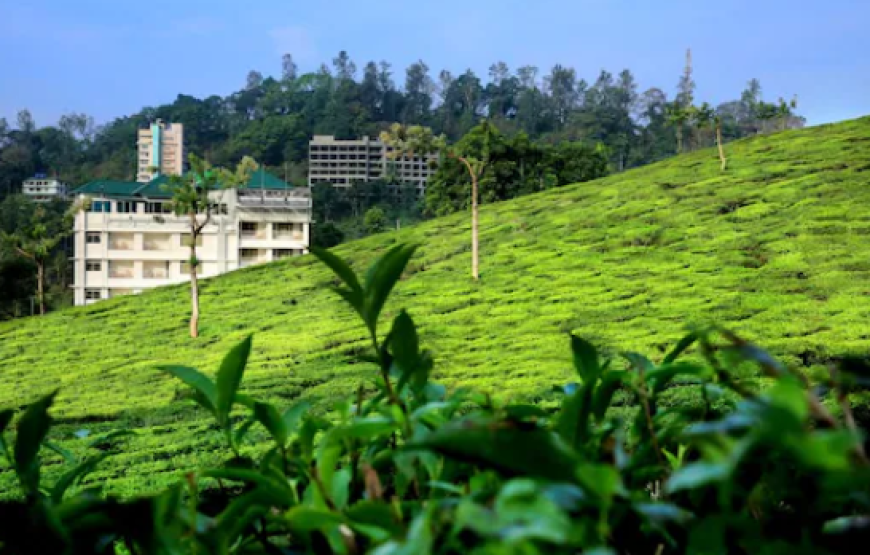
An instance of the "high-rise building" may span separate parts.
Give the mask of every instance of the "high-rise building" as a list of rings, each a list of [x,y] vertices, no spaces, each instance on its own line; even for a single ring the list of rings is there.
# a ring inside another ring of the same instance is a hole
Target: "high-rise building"
[[[162,186],[168,178],[160,176],[148,183],[107,181],[103,180],[91,182],[74,191],[75,197],[89,197],[88,208],[76,214],[73,237],[74,299],[75,305],[82,305],[117,296],[137,293],[154,287],[188,281],[190,277],[190,218],[171,213],[170,194]],[[251,265],[304,254],[309,247],[311,216],[311,198],[309,188],[294,188],[261,169],[254,173],[247,184],[240,188],[212,191],[209,196],[213,206],[210,220],[197,239],[198,276],[210,277]]]
[[[159,119],[146,128],[139,129],[137,145],[138,162],[137,181],[141,183],[148,183],[159,174],[164,175],[182,175],[184,168],[184,160],[185,154],[183,125],[179,123],[165,123]]]
[[[403,183],[414,183],[422,196],[427,180],[435,171],[430,162],[437,159],[437,155],[419,156],[392,159],[389,155],[394,149],[377,139],[372,139],[367,136],[357,140],[340,140],[333,136],[315,135],[309,144],[309,187],[321,183],[328,183],[338,187],[346,187],[358,181],[391,180]]]

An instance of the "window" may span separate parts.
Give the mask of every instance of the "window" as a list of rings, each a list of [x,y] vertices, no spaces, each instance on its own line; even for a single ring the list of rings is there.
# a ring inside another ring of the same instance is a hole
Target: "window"
[[[277,260],[280,259],[294,256],[298,256],[302,254],[302,251],[297,249],[273,249],[273,258]]]
[[[101,232],[86,232],[86,243],[91,244],[101,244]]]
[[[148,214],[166,214],[171,213],[171,206],[169,203],[157,202],[148,202],[145,206],[145,212]]]
[[[240,254],[242,258],[257,258],[259,254],[258,249],[240,249]]]
[[[189,275],[191,271],[191,266],[189,262],[182,262],[180,268],[180,274],[183,275]]]
[[[181,245],[185,247],[191,247],[192,238],[191,240],[192,234],[181,234]],[[203,235],[198,235],[196,239],[196,246],[201,247],[203,243]]]
[[[243,232],[255,232],[257,229],[257,224],[253,222],[242,222],[241,224],[241,228]]]
[[[280,233],[289,233],[293,231],[293,223],[275,223],[275,230]]]
[[[85,289],[85,298],[88,300],[98,300],[102,298],[100,290],[96,289]]]
[[[89,272],[97,272],[101,271],[101,262],[99,261],[86,261],[86,271]]]
[[[93,201],[91,204],[90,211],[97,213],[110,213],[110,201]]]
[[[118,201],[116,204],[116,211],[119,213],[134,213],[137,211],[136,206],[137,203],[130,201]]]

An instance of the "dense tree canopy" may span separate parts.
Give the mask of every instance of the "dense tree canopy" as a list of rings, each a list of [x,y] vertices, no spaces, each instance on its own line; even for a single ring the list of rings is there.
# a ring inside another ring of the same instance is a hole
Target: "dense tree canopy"
[[[131,179],[135,171],[136,129],[156,118],[183,123],[188,149],[218,165],[232,165],[248,154],[267,166],[301,179],[305,174],[308,138],[314,134],[333,134],[340,137],[375,136],[394,122],[431,127],[436,134],[445,134],[450,141],[458,141],[485,117],[512,140],[524,133],[528,140],[554,144],[567,140],[604,144],[613,168],[618,170],[659,160],[677,152],[676,128],[668,123],[668,106],[694,103],[694,85],[690,64],[677,82],[676,95],[671,100],[662,88],[641,89],[629,69],[613,74],[605,70],[588,82],[569,66],[557,65],[546,71],[531,65],[513,69],[500,61],[493,63],[484,77],[472,72],[434,71],[421,59],[399,73],[386,61],[358,64],[343,50],[316,72],[300,73],[291,53],[282,57],[279,79],[249,71],[242,89],[225,97],[215,96],[200,99],[181,93],[172,104],[146,108],[97,127],[87,114],[66,114],[56,125],[40,127],[28,110],[22,110],[13,123],[0,119],[0,197],[19,190],[22,180],[40,170],[76,184],[95,178]],[[725,141],[763,131],[801,125],[803,120],[792,113],[789,103],[763,103],[761,84],[753,78],[738,99],[720,104],[714,111],[722,118],[722,133]],[[713,145],[711,132],[687,135],[686,149]]]

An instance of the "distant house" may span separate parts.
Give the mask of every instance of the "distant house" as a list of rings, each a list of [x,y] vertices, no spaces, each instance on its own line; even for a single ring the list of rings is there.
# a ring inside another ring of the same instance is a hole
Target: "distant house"
[[[74,191],[75,197],[89,197],[90,208],[77,214],[74,226],[74,302],[81,305],[120,295],[135,293],[158,286],[187,281],[189,277],[190,241],[188,218],[175,216],[170,209],[170,194],[160,186],[168,179],[162,175],[146,183],[100,180],[91,182]],[[309,245],[311,217],[310,189],[293,187],[261,169],[254,173],[245,187],[212,192],[214,209],[211,221],[196,242],[200,277],[210,277],[250,265],[305,254]]]
[[[182,123],[165,123],[159,119],[148,126],[138,130],[137,147],[137,181],[144,183],[149,182],[159,174],[168,175],[181,175],[184,170],[185,151],[184,144],[184,128]]]
[[[43,174],[36,174],[35,176],[24,181],[22,185],[22,193],[34,201],[39,202],[47,202],[58,198],[63,199],[67,196],[68,188],[66,184],[55,178],[50,178]]]

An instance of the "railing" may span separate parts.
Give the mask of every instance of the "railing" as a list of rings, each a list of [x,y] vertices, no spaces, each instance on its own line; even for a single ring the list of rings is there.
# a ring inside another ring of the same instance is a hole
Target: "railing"
[[[266,231],[264,230],[258,229],[254,231],[243,230],[241,233],[242,238],[257,239],[266,239]]]
[[[170,250],[171,248],[169,241],[162,242],[154,241],[145,241],[143,244],[143,249],[147,251],[163,251]]]
[[[290,232],[286,231],[282,232],[277,231],[273,233],[275,239],[284,239],[303,240],[304,236],[302,232],[298,231],[294,231]]]
[[[117,269],[110,269],[109,276],[111,278],[134,278],[134,268],[119,268]]]
[[[133,241],[109,241],[109,250],[133,250]]]
[[[143,278],[150,279],[167,279],[169,276],[169,272],[164,268],[147,268],[143,270]]]

